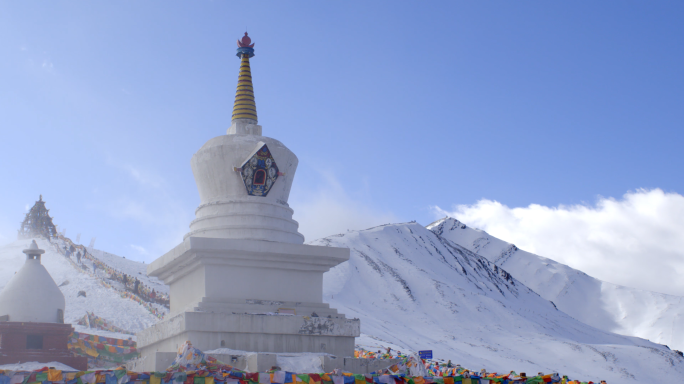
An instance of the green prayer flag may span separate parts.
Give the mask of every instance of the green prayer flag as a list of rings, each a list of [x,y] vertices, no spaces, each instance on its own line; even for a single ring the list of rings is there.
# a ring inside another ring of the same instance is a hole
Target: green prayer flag
[[[194,384],[205,384],[205,378],[203,377],[196,377],[198,376],[194,377]]]
[[[310,380],[310,376],[307,374],[298,374],[297,377],[302,381],[308,384]]]

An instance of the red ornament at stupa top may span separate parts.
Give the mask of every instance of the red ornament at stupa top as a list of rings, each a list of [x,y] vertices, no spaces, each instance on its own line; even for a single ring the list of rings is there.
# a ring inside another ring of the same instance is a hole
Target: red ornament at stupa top
[[[254,47],[254,43],[252,43],[250,37],[249,37],[247,32],[245,32],[245,34],[242,38],[242,39],[237,40],[237,44],[239,48],[246,47],[252,48]]]

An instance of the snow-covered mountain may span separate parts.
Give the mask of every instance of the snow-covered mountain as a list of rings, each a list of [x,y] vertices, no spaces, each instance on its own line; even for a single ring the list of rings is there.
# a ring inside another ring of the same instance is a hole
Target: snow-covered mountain
[[[65,297],[66,302],[65,315],[65,322],[74,324],[77,331],[103,335],[120,338],[126,338],[130,335],[118,334],[75,326],[79,319],[86,315],[86,311],[93,312],[97,315],[110,321],[117,326],[132,332],[137,332],[156,323],[158,319],[136,302],[128,299],[122,298],[116,290],[104,286],[98,279],[83,271],[54,249],[52,244],[43,239],[36,239],[38,246],[46,251],[42,256],[41,261],[61,290]],[[31,239],[26,240],[18,240],[0,248],[0,289],[4,287],[12,276],[22,267],[27,257],[22,251],[30,245]],[[127,273],[140,276],[134,266],[138,265],[144,269],[144,264],[130,261],[116,266],[128,265]],[[89,262],[84,260],[83,264],[92,270],[92,266]],[[79,296],[79,291],[84,291],[86,296]]]
[[[140,280],[142,284],[146,285],[152,289],[154,289],[158,292],[169,293],[169,287],[161,281],[155,277],[151,277],[147,275],[147,264],[129,259],[100,250],[94,248],[88,247],[87,250],[89,254],[95,257],[110,267],[118,271],[134,277]],[[84,262],[89,265],[87,261]]]
[[[593,328],[567,315],[492,262],[415,223],[385,226],[328,237],[311,243],[352,248],[351,259],[324,275],[324,300],[349,316],[361,318],[363,335],[356,342],[368,348],[387,346],[404,350],[433,349],[435,357],[448,359],[473,369],[485,368],[502,372],[512,370],[536,373],[556,371],[581,379],[604,379],[614,382],[645,382],[651,380],[655,371],[660,380],[677,382],[684,374],[684,359],[665,347],[642,339],[618,335]],[[48,242],[39,239],[39,246],[47,251],[41,260],[58,285],[69,281],[60,287],[66,298],[65,321],[74,323],[89,310],[118,326],[134,332],[156,323],[157,319],[136,302],[122,297],[55,251]],[[21,252],[31,240],[21,240],[0,248],[0,289],[23,264],[26,256]],[[156,279],[143,277],[146,265],[92,249],[91,254],[118,270],[138,277],[145,283],[165,293],[167,288]],[[86,298],[77,296],[82,289],[87,292]]]
[[[682,297],[648,291],[617,285],[599,280],[563,264],[519,249],[514,245],[501,240],[481,230],[471,228],[453,218],[444,218],[426,226],[433,232],[469,250],[485,257],[490,261],[509,272],[516,278],[548,300],[553,301],[558,308],[585,323],[600,329],[625,335],[641,337],[669,346],[674,349],[684,350],[684,301]]]
[[[490,261],[446,239],[416,223],[389,225],[332,236],[314,241],[309,244],[351,248],[351,259],[324,274],[324,299],[346,315],[360,318],[363,336],[358,343],[371,347],[388,344],[411,350],[432,349],[436,357],[450,359],[472,369],[484,368],[500,371],[548,372],[555,371],[582,379],[605,379],[611,382],[651,382],[654,372],[663,373],[663,380],[680,380],[684,371],[684,359],[666,347],[642,339],[609,333],[587,325],[569,316]]]

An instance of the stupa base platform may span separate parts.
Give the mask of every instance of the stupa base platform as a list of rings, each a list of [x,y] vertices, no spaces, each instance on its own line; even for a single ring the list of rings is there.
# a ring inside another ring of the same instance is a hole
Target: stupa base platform
[[[257,353],[246,353],[238,351],[230,353],[206,353],[210,356],[223,363],[228,364],[239,370],[247,372],[266,372],[278,365],[278,357],[291,357],[298,356],[293,354]],[[344,357],[339,357],[332,355],[322,354],[317,356],[320,360],[323,372],[331,372],[335,369],[339,369],[356,374],[366,374],[377,371],[402,362],[402,359],[375,359]],[[147,372],[154,371],[156,367],[170,367],[177,356],[177,352],[157,352],[145,358],[134,359],[126,364],[127,370],[135,372]]]
[[[292,311],[293,315],[309,316],[315,313],[319,317],[345,318],[345,315],[341,314],[335,309],[330,307],[328,303],[299,302],[272,300],[244,299],[230,299],[203,297],[202,299],[193,310],[196,312],[207,312],[233,314],[241,314],[264,315],[277,313],[284,309]]]
[[[88,357],[76,356],[70,353],[42,353],[31,352],[27,353],[11,353],[0,355],[0,365],[17,364],[31,362],[45,363],[48,367],[47,363],[58,362],[66,365],[78,371],[84,371],[88,370]]]
[[[137,334],[137,344],[145,370],[163,370],[168,368],[168,359],[158,358],[157,353],[175,353],[186,341],[190,341],[194,347],[204,351],[226,348],[234,350],[269,353],[301,353],[308,352],[329,354],[341,357],[353,357],[355,338],[360,335],[360,321],[356,319],[317,317],[294,315],[239,314],[215,312],[185,312],[171,317]]]
[[[87,370],[88,361],[86,357],[76,357],[68,349],[67,345],[69,336],[74,330],[70,324],[21,322],[0,322],[0,365],[30,362],[37,362],[41,363],[58,362],[79,370]]]

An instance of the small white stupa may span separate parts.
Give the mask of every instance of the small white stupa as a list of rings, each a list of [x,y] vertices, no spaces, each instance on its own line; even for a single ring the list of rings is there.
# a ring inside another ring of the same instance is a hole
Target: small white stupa
[[[63,316],[65,308],[65,297],[46,269],[41,263],[41,256],[45,251],[39,248],[34,239],[28,248],[23,251],[27,258],[25,264],[9,281],[0,294],[0,316],[8,316],[5,321],[18,322],[63,323]]]
[[[87,358],[74,356],[68,349],[68,340],[74,330],[71,324],[64,324],[65,297],[41,262],[41,256],[46,252],[39,248],[34,239],[28,248],[23,251],[27,257],[25,264],[10,280],[0,294],[0,365],[30,362],[60,362],[78,370],[87,370]]]

